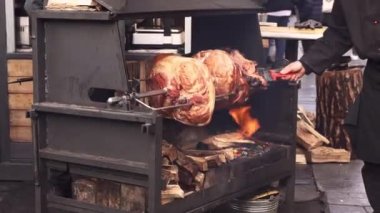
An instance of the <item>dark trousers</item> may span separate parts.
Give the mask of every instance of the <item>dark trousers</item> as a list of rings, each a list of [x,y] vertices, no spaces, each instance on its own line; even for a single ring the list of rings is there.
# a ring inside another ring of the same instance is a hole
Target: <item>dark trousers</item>
[[[376,164],[365,162],[365,163],[362,169],[362,175],[367,196],[371,205],[374,210],[374,213],[380,213],[380,164]]]
[[[275,61],[280,61],[284,59],[285,58],[286,40],[284,39],[270,39],[270,42],[273,43],[274,41],[276,49]],[[278,26],[283,26],[281,27],[287,26],[289,21],[289,17],[287,16],[268,16],[267,21],[269,22],[273,22],[277,23]]]

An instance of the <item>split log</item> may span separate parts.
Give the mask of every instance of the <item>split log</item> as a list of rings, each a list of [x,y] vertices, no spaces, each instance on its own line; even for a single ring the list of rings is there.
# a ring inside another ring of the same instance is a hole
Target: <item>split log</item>
[[[181,188],[180,186],[175,184],[176,185],[168,185],[166,190],[162,190],[161,193],[161,199],[165,200],[170,199],[183,198],[185,197],[185,193],[184,192]]]
[[[110,208],[117,209],[126,210],[126,212],[145,212],[146,208],[146,201],[147,197],[146,188],[139,186],[132,185],[128,184],[123,184],[116,182],[108,180],[94,178],[90,178],[79,178],[72,182],[72,196],[75,200],[88,203],[95,204],[105,207]]]
[[[174,201],[176,199],[172,198],[161,198],[161,205],[165,205]]]
[[[201,157],[189,156],[188,154],[188,157],[192,159],[197,165],[199,167],[200,171],[206,172],[207,171],[209,167],[208,166],[208,162],[204,159],[206,158]]]
[[[341,148],[351,150],[351,145],[349,137],[342,125],[350,106],[352,105],[361,90],[363,82],[362,68],[350,68],[346,70],[334,71],[326,71],[324,74],[317,78],[317,98],[316,125],[316,129],[328,138],[331,142],[332,147],[337,148]]]
[[[163,157],[167,157],[169,160],[169,161],[173,162],[177,160],[178,156],[178,149],[173,145],[165,141],[163,141],[162,144],[162,155]]]
[[[97,183],[97,179],[93,178],[83,178],[75,180],[72,183],[72,194],[73,199],[78,200],[76,201],[84,202],[92,204],[96,204],[96,199]]]
[[[175,165],[171,165],[169,166],[163,166],[161,172],[162,170],[161,177],[161,178],[164,184],[165,184],[164,189],[166,186],[167,185],[174,184],[178,184],[179,180],[179,170],[177,166]]]
[[[324,144],[328,144],[330,143],[328,139],[315,130],[313,126],[313,123],[307,118],[306,113],[299,109],[297,115],[298,119],[297,124],[297,142],[303,147],[307,150],[310,150],[323,145]]]
[[[310,150],[321,146],[325,143],[326,143],[324,136],[323,136],[318,133],[304,121],[302,120],[298,120],[297,125],[297,142],[303,147],[307,150]]]
[[[166,157],[162,157],[162,166],[168,166],[172,165],[172,162]]]
[[[146,188],[138,186],[125,184],[121,184],[121,201],[120,208],[121,210],[125,210],[127,212],[146,212],[147,196],[147,192]]]
[[[297,146],[296,153],[296,164],[307,164],[307,162],[305,150],[301,149],[303,148],[298,148]]]
[[[314,128],[315,128],[315,124],[310,118],[312,115],[305,110],[302,106],[298,106],[297,113],[298,116],[303,120],[310,126]]]
[[[177,152],[178,156],[177,160],[175,162],[179,167],[179,182],[181,187],[188,188],[193,188],[195,187],[194,182],[196,176],[200,170],[200,169],[196,163],[190,158],[180,151]]]
[[[112,181],[106,180],[98,180],[97,184],[96,199],[96,204],[106,207],[118,209],[120,208],[120,196],[121,198],[120,189],[121,185],[118,183]]]
[[[199,171],[199,167],[197,165],[192,159],[188,157],[183,153],[179,151],[178,152],[178,157],[176,161],[175,162],[179,167],[184,169],[190,173],[193,177],[195,177]]]
[[[184,188],[185,189],[191,189],[195,186],[193,184],[196,173],[195,175],[193,175],[187,170],[182,167],[179,167],[179,182],[180,186]]]
[[[205,174],[201,172],[197,172],[199,173],[195,176],[194,180],[195,184],[195,191],[200,191],[204,189],[205,175]]]
[[[200,169],[200,170],[204,172],[208,170],[208,168],[211,168],[220,166],[226,163],[227,162],[226,158],[224,154],[216,154],[218,155],[200,156],[187,156],[190,158],[197,164]]]
[[[108,205],[109,208],[120,209],[121,199],[121,184],[113,181],[107,181],[107,185]]]
[[[350,152],[344,149],[336,149],[329,147],[318,147],[307,152],[307,158],[308,162],[315,163],[349,163],[350,161],[351,156]]]
[[[226,149],[214,150],[184,150],[184,153],[187,155],[199,157],[215,155],[224,155],[224,157],[227,161],[231,161],[235,159],[234,148],[224,148]],[[221,159],[223,158],[222,156]]]
[[[217,167],[219,168],[213,168],[206,172],[205,175],[204,189],[207,189],[214,186],[218,184],[220,184],[226,181],[230,178],[230,169],[225,168],[221,167]]]

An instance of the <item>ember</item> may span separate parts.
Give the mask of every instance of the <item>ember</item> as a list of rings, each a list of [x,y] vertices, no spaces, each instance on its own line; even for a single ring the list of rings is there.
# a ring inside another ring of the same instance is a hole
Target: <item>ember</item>
[[[230,110],[229,113],[237,124],[240,126],[240,129],[242,133],[246,138],[250,138],[260,127],[260,125],[258,119],[254,118],[252,118],[250,112],[251,106],[243,106],[245,107],[235,108]]]

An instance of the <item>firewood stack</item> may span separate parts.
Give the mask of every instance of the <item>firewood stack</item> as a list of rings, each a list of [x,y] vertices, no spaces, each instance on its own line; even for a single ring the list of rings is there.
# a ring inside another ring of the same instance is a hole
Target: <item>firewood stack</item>
[[[315,120],[315,116],[307,112],[299,107],[297,117],[298,117],[297,126],[297,142],[301,149],[297,149],[297,154],[296,159],[298,159],[297,163],[306,163],[304,159],[311,163],[346,163],[350,162],[351,153],[344,149],[337,149],[329,147],[330,141],[324,136],[315,130],[315,123],[311,120]]]
[[[211,168],[217,167],[227,163],[227,159],[225,155],[224,151],[198,150],[187,150],[183,151],[171,144],[163,140],[162,147],[162,177],[163,187],[161,194],[162,203],[165,204],[179,198],[185,198],[185,191],[190,192],[203,190],[207,171]],[[229,154],[228,160],[232,160],[231,154],[232,150],[228,150]]]
[[[208,148],[202,149],[193,149],[189,148],[183,150],[163,140],[162,147],[162,181],[163,185],[161,193],[161,200],[163,205],[177,199],[183,198],[188,194],[190,194],[195,191],[200,191],[215,185],[217,177],[217,168],[222,166],[227,163],[240,157],[248,157],[254,155],[257,150],[250,152],[249,149],[244,149],[242,145],[253,144],[254,142],[249,140],[245,140],[242,134],[237,132],[217,135],[200,142],[200,146]]]
[[[258,145],[255,149],[248,147],[256,142],[245,140],[241,133],[235,132],[233,133],[227,133],[210,137],[200,143],[202,147],[207,147],[207,149],[181,149],[165,141],[162,142],[162,156],[161,179],[162,183],[161,194],[161,202],[163,205],[171,202],[177,199],[185,198],[188,194],[208,188],[217,184],[219,173],[218,168],[233,160],[243,157],[251,157],[265,150]],[[119,209],[131,211],[144,211],[146,202],[147,194],[146,189],[142,187],[95,178],[81,177],[74,177],[72,184],[73,198],[79,201]]]
[[[97,178],[92,178],[79,176],[77,177],[73,177],[72,188],[72,198],[78,201],[92,204],[96,204],[104,207],[123,210],[127,212],[145,212],[146,204],[147,193],[146,188],[139,186],[118,183],[113,181],[105,180]]]

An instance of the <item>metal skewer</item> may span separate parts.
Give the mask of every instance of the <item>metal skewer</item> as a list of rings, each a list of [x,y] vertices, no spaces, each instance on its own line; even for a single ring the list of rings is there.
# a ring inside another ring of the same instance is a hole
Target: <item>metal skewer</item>
[[[158,108],[152,107],[142,101],[138,99],[135,99],[136,103],[137,102],[143,106],[151,110],[155,111],[159,111],[173,109],[184,107],[189,107],[193,105],[192,103],[177,104],[170,106],[160,107]]]

